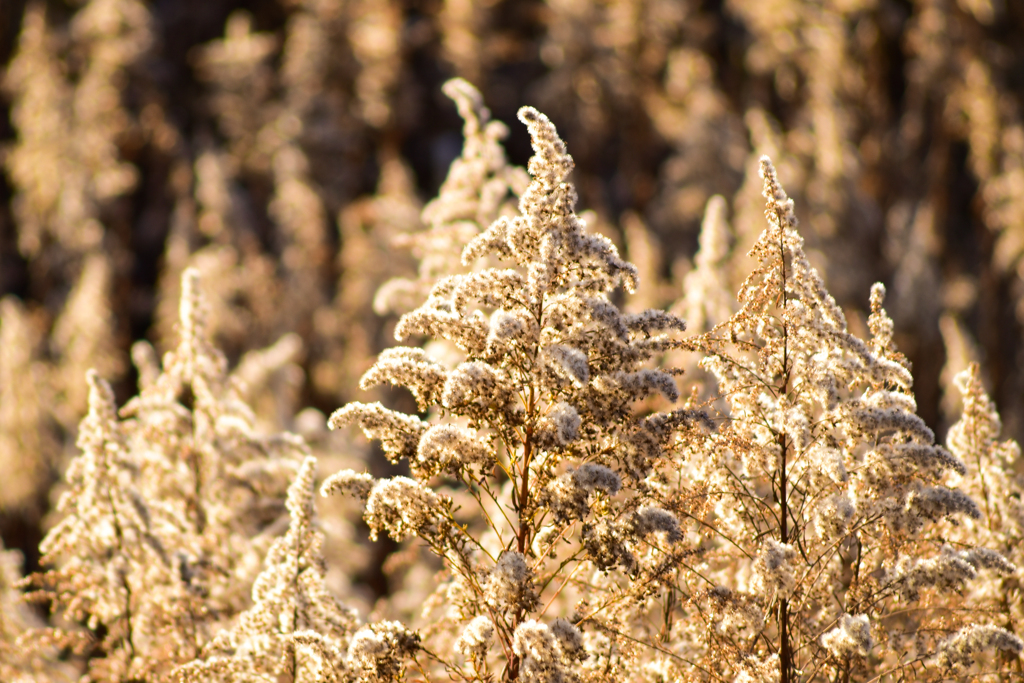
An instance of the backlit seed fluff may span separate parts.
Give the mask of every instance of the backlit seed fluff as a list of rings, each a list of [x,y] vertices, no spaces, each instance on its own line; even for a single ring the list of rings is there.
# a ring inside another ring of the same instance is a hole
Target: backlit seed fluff
[[[564,402],[560,402],[551,407],[547,415],[542,418],[539,422],[536,434],[536,438],[539,445],[550,448],[555,447],[563,447],[576,440],[582,420],[575,408]]]
[[[1000,650],[1018,657],[1024,650],[1024,642],[1020,638],[998,626],[972,624],[961,630],[942,644],[936,657],[936,665],[954,674],[959,674],[972,665],[984,652],[992,650]]]
[[[533,575],[523,555],[516,551],[504,551],[488,576],[483,588],[485,602],[499,612],[503,613],[521,609],[528,611],[534,607],[538,598]]]
[[[855,506],[848,496],[844,494],[839,494],[829,497],[822,501],[814,518],[815,528],[821,538],[826,539],[835,539],[845,534],[856,512]]]
[[[646,506],[639,509],[634,517],[634,528],[637,535],[642,538],[658,533],[664,534],[666,540],[670,543],[676,543],[682,540],[682,532],[677,518],[671,512],[652,506]]]
[[[494,626],[490,617],[484,616],[477,616],[466,627],[454,645],[455,651],[471,658],[484,658],[493,639],[494,631]]]
[[[377,480],[369,473],[358,473],[350,469],[342,470],[327,478],[322,484],[320,490],[320,495],[326,497],[336,494],[349,495],[365,501]]]
[[[586,657],[585,653],[582,633],[576,625],[564,618],[559,617],[552,622],[550,628],[564,654],[569,658],[576,659]]]
[[[334,412],[329,418],[328,425],[333,430],[345,425],[357,423],[368,438],[379,439],[385,452],[390,460],[395,461],[404,456],[409,457],[415,453],[421,435],[429,425],[418,418],[385,408],[380,402],[370,404],[352,403]]]
[[[551,628],[533,619],[529,619],[520,624],[516,629],[512,643],[514,653],[521,658],[521,670],[524,680],[534,683],[562,683],[567,680],[569,662]]]
[[[438,495],[418,481],[405,477],[378,480],[374,485],[368,497],[364,514],[364,518],[371,530],[371,539],[375,540],[379,531],[386,531],[394,540],[402,540],[412,535],[435,539],[444,534],[446,521],[443,515],[442,500]]]
[[[401,672],[403,659],[416,652],[420,645],[420,637],[397,621],[382,621],[364,626],[353,635],[348,648],[348,657],[354,668],[361,669],[379,680],[396,680]]]
[[[572,479],[577,486],[589,492],[599,489],[608,495],[615,495],[621,489],[621,477],[609,468],[603,465],[592,463],[585,463],[572,472]]]
[[[529,328],[529,324],[520,315],[500,309],[498,309],[491,315],[487,340],[490,346],[517,341],[522,341]]]
[[[417,460],[427,467],[435,465],[439,468],[449,468],[458,470],[470,464],[474,464],[485,467],[494,462],[494,454],[490,448],[465,430],[455,425],[443,424],[430,427],[421,437],[417,451]]]
[[[543,495],[544,504],[548,505],[560,520],[583,519],[588,515],[588,501],[591,494],[600,491],[610,496],[617,494],[621,487],[621,477],[606,466],[593,463],[585,463],[577,469],[568,471],[553,480],[547,487]]]
[[[855,654],[863,656],[867,655],[873,646],[870,625],[867,615],[860,615],[854,616],[844,613],[839,619],[838,625],[822,637],[822,645],[837,657],[846,658]]]
[[[588,362],[586,354],[575,348],[563,345],[552,345],[545,348],[547,353],[553,361],[553,365],[557,372],[580,388],[589,381],[589,373]]]
[[[792,562],[796,557],[796,553],[792,545],[781,543],[773,539],[766,539],[762,544],[755,565],[755,585],[766,598],[770,598],[775,595],[781,598],[786,598],[791,594],[796,582]]]

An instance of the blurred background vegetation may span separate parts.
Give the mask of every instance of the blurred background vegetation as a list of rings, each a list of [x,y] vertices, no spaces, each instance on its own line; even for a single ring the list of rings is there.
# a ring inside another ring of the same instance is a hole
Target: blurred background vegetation
[[[92,366],[114,384],[121,404],[137,390],[128,350],[134,340],[147,339],[161,352],[173,347],[180,275],[191,264],[201,269],[218,342],[234,366],[261,349],[247,396],[266,428],[299,431],[325,451],[371,459],[367,446],[326,440],[322,415],[359,396],[358,378],[390,340],[395,316],[373,311],[374,291],[389,278],[414,274],[416,262],[395,241],[422,228],[419,210],[436,192],[461,147],[461,121],[440,85],[458,75],[479,87],[494,117],[509,124],[508,159],[523,166],[531,151],[514,113],[528,103],[552,117],[576,161],[575,181],[592,226],[611,237],[643,273],[639,304],[668,307],[684,298],[706,203],[721,194],[732,238],[719,264],[733,293],[748,271],[744,254],[764,225],[756,158],[769,153],[795,203],[813,263],[861,334],[872,281],[886,282],[899,345],[913,362],[919,413],[942,434],[958,413],[951,377],[973,359],[981,361],[1011,438],[1024,439],[1024,3],[1013,0],[360,0],[32,0],[3,0],[0,4],[0,529],[4,545],[22,549],[30,569],[86,404],[85,371]],[[387,591],[380,570],[386,547],[359,578],[377,594]],[[388,399],[413,410],[408,396]]]

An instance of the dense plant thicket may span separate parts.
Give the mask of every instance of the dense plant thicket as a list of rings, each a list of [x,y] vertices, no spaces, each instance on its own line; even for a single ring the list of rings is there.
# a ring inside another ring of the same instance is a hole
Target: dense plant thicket
[[[715,258],[732,294],[751,270],[745,254],[760,231],[760,155],[775,159],[805,219],[808,255],[857,329],[869,313],[862,293],[877,281],[885,282],[901,348],[914,365],[921,416],[944,431],[955,420],[959,401],[951,379],[972,360],[982,361],[1012,436],[1024,437],[1024,365],[1021,361],[1022,203],[1024,8],[999,0],[848,0],[824,3],[672,0],[434,2],[300,0],[140,2],[136,0],[9,0],[0,7],[0,139],[4,150],[0,188],[0,284],[4,340],[0,368],[0,455],[9,474],[0,485],[4,537],[28,549],[38,540],[40,516],[52,505],[48,492],[73,454],[76,427],[87,406],[82,376],[92,366],[110,381],[121,402],[133,393],[133,370],[124,360],[133,341],[146,338],[162,353],[172,347],[181,272],[198,266],[214,304],[213,333],[231,360],[295,332],[305,341],[295,358],[307,380],[256,410],[276,428],[297,429],[291,418],[305,405],[324,411],[355,397],[356,381],[388,342],[391,318],[369,304],[381,282],[412,275],[415,264],[394,248],[394,238],[419,229],[422,202],[436,192],[459,149],[455,111],[439,91],[456,74],[477,84],[500,121],[514,121],[517,107],[530,102],[557,122],[577,161],[575,181],[595,229],[612,238],[644,276],[640,306],[667,308],[684,295],[706,201],[721,194],[721,215],[731,223]],[[521,127],[511,128],[509,158],[524,165],[531,149]]]
[[[405,568],[437,567],[434,581],[408,581],[364,618],[332,592],[314,498],[317,458],[301,435],[262,435],[239,389],[247,381],[275,368],[267,354],[228,375],[226,359],[210,340],[208,305],[195,267],[183,273],[177,347],[159,362],[144,341],[133,350],[141,391],[118,411],[110,385],[90,369],[88,406],[52,527],[41,544],[43,568],[21,582],[5,567],[2,675],[17,681],[395,681],[411,679],[583,681],[936,679],[1021,672],[1017,543],[1022,517],[1015,442],[997,442],[1001,424],[973,366],[956,378],[966,406],[944,448],[917,413],[908,361],[896,348],[881,283],[872,288],[868,340],[857,337],[805,254],[793,206],[767,156],[760,160],[767,225],[749,252],[754,267],[740,289],[736,311],[703,333],[687,336],[682,318],[655,308],[624,314],[614,300],[638,288],[638,271],[577,215],[572,159],[549,118],[529,106],[519,110],[535,148],[522,191],[493,141],[478,94],[463,80],[446,86],[465,114],[468,145],[427,214],[433,226],[409,241],[424,258],[418,276],[381,289],[427,300],[398,320],[396,337],[430,343],[384,350],[360,382],[364,389],[385,383],[408,389],[418,415],[371,403],[349,403],[330,416],[332,429],[357,424],[405,474],[379,476],[347,467],[326,478],[319,492],[355,498],[372,540],[383,534],[399,545]],[[682,406],[672,357],[696,356],[704,374]],[[432,261],[465,238],[458,273],[431,275]],[[485,226],[476,222],[513,192],[519,207]],[[712,202],[702,245],[713,253],[721,221]],[[36,623],[25,601],[49,606],[50,623]],[[708,293],[715,284],[710,256],[699,259]]]
[[[865,680],[1020,675],[1018,439],[1024,434],[1022,174],[1022,6],[990,0],[858,0],[827,3],[663,0],[468,2],[285,0],[143,3],[136,0],[16,0],[0,4],[0,600],[0,679],[45,681],[515,679]]]

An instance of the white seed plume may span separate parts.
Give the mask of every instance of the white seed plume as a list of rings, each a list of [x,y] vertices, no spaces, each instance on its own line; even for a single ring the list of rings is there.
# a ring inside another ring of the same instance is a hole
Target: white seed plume
[[[322,484],[320,490],[320,496],[327,497],[334,494],[350,495],[365,501],[369,495],[376,481],[374,477],[367,473],[358,473],[350,469],[342,470],[327,478]]]
[[[822,645],[839,658],[846,658],[856,654],[865,657],[874,645],[871,635],[870,625],[867,615],[860,615],[854,616],[844,613],[839,619],[838,625],[822,637]]]
[[[454,645],[455,651],[471,658],[484,658],[493,639],[494,625],[490,618],[486,616],[478,616],[468,624]]]
[[[1001,650],[1019,656],[1024,649],[1024,641],[1002,628],[992,625],[981,625],[973,624],[963,629],[943,643],[936,656],[936,663],[941,667],[955,674],[959,674],[972,665],[981,653],[991,649]]]
[[[762,545],[755,564],[756,576],[755,586],[759,588],[761,594],[770,599],[774,594],[781,598],[786,598],[791,594],[796,582],[792,562],[797,554],[791,545],[781,543],[773,539],[766,539]]]
[[[535,437],[538,445],[544,448],[557,448],[564,447],[577,439],[581,422],[581,418],[574,407],[564,402],[559,402],[550,408],[547,414],[538,423]]]
[[[532,573],[523,555],[516,551],[504,551],[491,571],[484,586],[484,598],[488,605],[500,612],[520,610],[529,611],[536,605],[538,597]]]

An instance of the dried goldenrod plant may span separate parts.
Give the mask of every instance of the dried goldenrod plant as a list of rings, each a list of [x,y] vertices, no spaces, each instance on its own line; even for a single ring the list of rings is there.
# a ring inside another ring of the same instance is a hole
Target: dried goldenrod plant
[[[175,666],[196,658],[216,630],[247,606],[249,591],[265,548],[273,541],[274,525],[283,512],[284,489],[294,474],[296,460],[309,450],[297,436],[257,434],[251,412],[241,400],[239,386],[207,333],[206,305],[195,269],[183,275],[179,345],[158,364],[147,344],[135,347],[141,391],[118,412],[110,386],[94,372],[88,373],[89,412],[78,429],[79,454],[67,468],[67,486],[57,506],[58,521],[41,543],[43,570],[26,579],[32,597],[47,601],[63,626],[29,631],[21,637],[26,647],[47,649],[55,645],[75,651],[88,681],[168,680]]]
[[[424,206],[421,216],[426,230],[396,236],[395,245],[410,248],[418,264],[418,276],[415,280],[394,278],[379,289],[373,302],[377,311],[398,310],[404,312],[416,307],[438,279],[465,269],[459,258],[463,246],[476,237],[502,215],[514,213],[514,204],[508,200],[522,194],[529,181],[524,168],[509,165],[501,142],[508,134],[508,128],[502,122],[492,119],[480,93],[467,81],[457,78],[444,83],[443,91],[454,102],[463,121],[463,144],[460,156],[453,161],[436,198]]]
[[[750,252],[757,265],[739,292],[740,311],[694,341],[728,406],[720,428],[703,443],[683,444],[680,480],[707,493],[708,514],[696,522],[708,535],[700,571],[684,575],[682,614],[702,627],[688,634],[691,656],[707,677],[728,680],[782,680],[941,679],[961,673],[994,648],[1019,655],[1024,643],[979,610],[966,609],[960,594],[984,571],[1007,576],[1017,569],[982,536],[967,534],[949,543],[939,523],[970,526],[984,515],[968,492],[951,485],[953,477],[966,475],[965,449],[945,450],[917,414],[909,366],[893,344],[893,324],[883,308],[884,289],[879,283],[871,290],[870,340],[861,340],[848,331],[845,317],[806,258],[792,206],[769,159],[761,158],[768,225]]]
[[[949,450],[964,462],[967,471],[957,484],[978,502],[981,515],[979,519],[944,530],[944,536],[952,544],[981,544],[1013,562],[1018,568],[1011,573],[988,570],[981,573],[980,580],[971,584],[965,594],[969,606],[985,614],[988,620],[1019,636],[1024,628],[1024,614],[1021,603],[1021,568],[1024,564],[1022,545],[1024,538],[1024,509],[1021,502],[1024,484],[1018,471],[1021,453],[1019,444],[1011,439],[1000,441],[1002,421],[982,382],[980,365],[972,363],[954,378],[955,387],[962,393],[963,409],[961,417],[949,430],[946,440]],[[962,646],[946,655],[951,665],[961,668],[969,663]],[[1024,671],[1024,663],[1016,657],[1002,663],[1018,676]]]
[[[633,623],[633,604],[666,584],[692,549],[684,545],[679,519],[647,481],[677,435],[704,430],[703,416],[687,407],[643,416],[632,405],[657,392],[674,402],[679,396],[672,374],[644,366],[658,354],[679,345],[671,334],[685,329],[681,319],[656,309],[626,316],[610,300],[617,286],[636,289],[636,273],[605,237],[589,234],[574,212],[576,193],[567,178],[574,164],[550,120],[528,106],[518,113],[532,137],[531,182],[519,200],[519,215],[501,218],[470,241],[461,254],[465,265],[487,255],[508,265],[440,278],[425,303],[399,320],[396,337],[445,339],[457,348],[460,356],[448,365],[411,346],[386,350],[363,378],[362,385],[390,384],[409,388],[426,417],[398,413],[379,404],[350,404],[331,415],[331,427],[357,423],[396,462],[405,459],[412,475],[377,479],[347,469],[326,480],[322,493],[344,493],[365,500],[364,518],[373,535],[387,534],[398,541],[416,536],[442,561],[445,579],[439,590],[445,608],[423,628],[415,662],[463,680],[572,680],[626,675],[627,660],[617,655],[647,637],[641,624]]]
[[[221,631],[204,647],[202,657],[183,666],[176,673],[180,681],[247,681],[270,677],[280,680],[331,682],[350,679],[346,673],[345,646],[355,630],[355,615],[340,605],[324,586],[325,565],[321,550],[324,536],[314,528],[313,493],[316,458],[306,458],[288,491],[287,506],[290,516],[288,531],[273,543],[264,562],[264,568],[253,584],[253,606],[241,614],[232,628]]]
[[[965,410],[942,447],[917,411],[909,363],[897,349],[882,284],[871,288],[868,339],[857,337],[807,256],[790,201],[769,158],[760,159],[767,223],[749,254],[753,265],[733,308],[722,300],[730,241],[719,199],[709,204],[701,257],[686,284],[703,294],[685,300],[701,329],[688,339],[682,318],[656,309],[627,314],[617,305],[638,286],[638,271],[577,215],[572,158],[549,118],[529,106],[519,110],[534,151],[522,187],[498,142],[504,134],[469,83],[453,80],[446,89],[465,118],[466,148],[423,217],[428,230],[407,240],[422,262],[417,278],[383,290],[381,301],[393,306],[429,287],[425,302],[400,317],[395,336],[411,345],[386,349],[362,378],[360,387],[397,386],[409,391],[419,412],[407,414],[378,403],[350,403],[330,416],[330,427],[358,426],[400,470],[388,477],[346,469],[329,476],[318,490],[358,500],[369,535],[407,544],[394,561],[434,576],[425,588],[408,579],[361,620],[330,590],[329,556],[358,546],[328,549],[314,510],[316,457],[297,435],[261,435],[243,383],[262,384],[301,350],[295,334],[231,372],[212,338],[209,308],[194,267],[183,271],[176,346],[159,363],[148,343],[133,348],[141,390],[118,411],[112,388],[95,370],[87,373],[88,405],[52,527],[41,545],[43,568],[20,584],[52,609],[50,624],[40,626],[15,596],[11,554],[0,554],[0,675],[15,681],[151,682],[390,683],[421,680],[575,682],[944,680],[1020,674],[1020,482],[1013,473],[1020,447],[999,439],[1001,423],[973,365],[957,379]],[[710,381],[682,403],[672,360],[696,353]],[[458,264],[444,252],[465,239]],[[519,198],[517,213],[501,208],[511,195]]]

